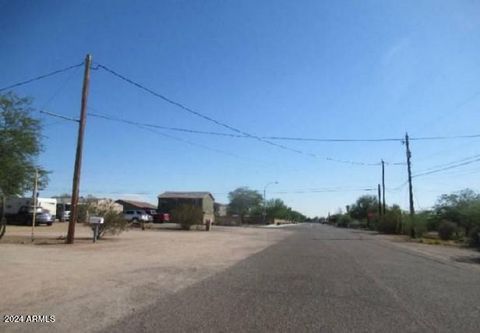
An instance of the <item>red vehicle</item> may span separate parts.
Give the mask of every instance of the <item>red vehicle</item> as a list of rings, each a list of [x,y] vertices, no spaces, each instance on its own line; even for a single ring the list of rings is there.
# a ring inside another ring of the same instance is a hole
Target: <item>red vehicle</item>
[[[170,220],[170,214],[166,213],[161,213],[155,210],[151,210],[146,212],[151,215],[153,218],[153,223],[162,223],[169,222]]]

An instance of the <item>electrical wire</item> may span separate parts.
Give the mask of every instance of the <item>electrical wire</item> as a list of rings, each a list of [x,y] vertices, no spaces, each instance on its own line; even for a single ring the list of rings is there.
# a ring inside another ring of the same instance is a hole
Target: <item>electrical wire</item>
[[[0,87],[0,92],[14,88],[36,81],[56,75],[70,70],[84,65],[84,62],[81,63],[76,65],[74,65],[61,69],[45,74],[23,81],[1,88]]]
[[[182,132],[188,133],[209,135],[220,136],[233,137],[240,138],[244,138],[247,136],[243,136],[227,133],[208,131],[195,130],[191,129],[172,127],[157,125],[156,124],[142,123],[135,121],[128,120],[103,114],[96,112],[94,113],[89,111],[88,115],[91,116],[107,120],[115,121],[119,122],[133,125],[137,125],[146,127],[166,130]],[[94,110],[93,108],[89,107],[89,109]]]
[[[274,140],[296,141],[300,141],[323,142],[401,142],[405,139],[401,138],[378,138],[368,139],[364,138],[358,139],[353,139],[331,138],[313,138],[295,137],[273,136],[266,136],[265,139]]]
[[[420,172],[421,173],[427,172],[431,170],[432,170],[449,166],[455,164],[463,162],[472,160],[480,157],[480,154],[477,154],[472,156],[466,157],[461,159],[446,163],[434,166],[429,168],[425,170]]]
[[[409,138],[411,142],[412,141],[431,141],[436,140],[434,141],[440,140],[444,140],[461,139],[480,138],[480,134],[472,134],[470,135],[464,135],[444,136],[440,136],[420,137],[413,137]]]
[[[329,193],[350,192],[364,192],[377,191],[377,189],[375,188],[359,188],[361,189],[341,190],[330,189],[320,190],[306,190],[286,191],[275,191],[269,193],[276,194],[302,194],[323,193]]]
[[[453,169],[467,165],[478,162],[480,162],[480,158],[476,158],[476,159],[469,161],[446,167],[434,170],[428,171],[421,173],[413,175],[412,178],[417,177],[425,176],[436,173],[448,170]]]
[[[208,116],[171,99],[162,94],[158,93],[147,87],[135,81],[124,76],[102,64],[97,64],[97,67],[104,70],[109,73],[126,82],[140,89],[145,91],[154,96],[189,113],[222,127],[226,128],[232,131],[257,140],[266,144],[280,148],[286,150],[300,154],[303,154],[311,156],[314,155],[309,153],[306,153],[300,150],[292,148],[266,140],[256,135],[251,134],[245,131],[244,131]]]
[[[207,131],[203,131],[183,128],[171,127],[129,120],[101,113],[93,107],[88,108],[98,112],[89,112],[88,115],[106,120],[114,121],[140,127],[174,131],[190,133],[197,134],[202,134],[209,135],[230,137],[235,138],[250,138],[246,136],[220,132]],[[323,158],[328,161],[333,162],[352,165],[369,166],[377,166],[381,164],[380,162],[374,163],[363,162],[344,160],[328,157]],[[321,158],[315,154],[310,154],[314,157]],[[399,163],[390,163],[393,165],[399,165]]]
[[[66,120],[75,122],[79,122],[79,120],[71,117],[65,116],[63,115],[50,112],[41,110],[37,111],[42,114],[45,114],[53,117],[60,118]]]
[[[299,150],[281,145],[268,141],[269,140],[298,141],[327,142],[403,142],[405,138],[361,138],[357,139],[341,138],[314,138],[296,137],[274,136],[259,136],[251,134],[215,119],[186,106],[169,98],[164,95],[154,91],[135,81],[126,77],[125,76],[102,64],[98,64],[91,69],[102,69],[118,78],[163,100],[188,112],[215,124],[240,134],[234,135],[226,133],[199,131],[176,128],[163,128],[172,130],[187,131],[192,133],[218,135],[222,136],[243,137],[252,138],[271,145],[299,153],[304,153]],[[74,65],[45,74],[1,88],[0,92],[59,74],[84,65],[84,61],[82,63]],[[472,134],[470,135],[436,136],[418,137],[410,137],[410,141],[446,140],[457,139],[480,138],[480,134]],[[313,155],[315,154],[305,153],[308,155]]]

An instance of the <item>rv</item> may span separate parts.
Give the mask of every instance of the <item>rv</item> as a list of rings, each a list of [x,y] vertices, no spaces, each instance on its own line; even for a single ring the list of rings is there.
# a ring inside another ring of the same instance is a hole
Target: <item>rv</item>
[[[22,206],[33,207],[33,199],[30,197],[8,197],[5,202],[5,214],[15,214],[19,211]],[[44,198],[38,197],[36,205],[37,207],[48,211],[51,215],[55,216],[57,208],[57,200],[53,198]]]

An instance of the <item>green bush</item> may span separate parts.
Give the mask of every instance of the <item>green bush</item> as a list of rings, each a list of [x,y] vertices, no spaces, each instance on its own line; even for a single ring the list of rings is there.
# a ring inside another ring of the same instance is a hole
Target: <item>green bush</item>
[[[387,210],[384,216],[381,216],[378,220],[377,224],[377,228],[378,232],[386,234],[393,234],[400,233],[402,219],[402,215],[400,210]]]
[[[343,214],[341,215],[339,215],[336,221],[336,226],[342,228],[347,228],[352,221],[352,219],[349,215]]]
[[[171,214],[173,222],[181,224],[182,229],[186,230],[190,230],[193,225],[203,224],[203,213],[201,208],[190,205],[181,205],[172,210]]]
[[[476,247],[480,247],[480,228],[479,226],[475,226],[470,230],[469,239],[469,245],[472,246]]]
[[[104,235],[108,234],[113,235],[117,235],[126,230],[128,223],[123,217],[123,214],[112,210],[108,210],[110,211],[105,212],[103,216],[104,220],[104,224],[100,225],[98,238],[102,238]]]
[[[99,226],[99,232],[98,237],[99,239],[108,234],[113,235],[117,235],[126,230],[128,226],[128,222],[124,218],[122,213],[117,209],[113,200],[107,199],[109,200],[105,200],[97,201],[93,200],[85,204],[79,205],[79,223],[80,221],[80,211],[82,211],[82,217],[84,213],[85,214],[84,218],[86,222],[87,216],[96,216],[104,218],[104,223]]]
[[[455,232],[457,228],[456,224],[449,221],[442,221],[438,227],[438,232],[440,239],[445,240],[450,240]]]
[[[81,204],[77,205],[77,222],[80,223],[87,223],[88,221],[88,217],[92,212],[91,213],[91,208],[89,205],[85,204]]]
[[[361,222],[357,220],[353,220],[348,224],[348,228],[354,229],[358,229],[364,227],[364,224]]]
[[[413,226],[415,234],[415,238],[419,238],[423,236],[428,230],[427,226],[428,224],[428,216],[425,214],[419,213],[421,214],[415,215],[414,214],[413,218],[410,216],[406,216],[403,220],[402,222],[403,226],[403,233],[407,235],[412,235],[411,230],[412,232],[412,226]]]
[[[378,222],[377,227],[378,232],[386,234],[393,234],[397,233],[397,221],[391,219],[386,216],[385,217],[381,217]]]

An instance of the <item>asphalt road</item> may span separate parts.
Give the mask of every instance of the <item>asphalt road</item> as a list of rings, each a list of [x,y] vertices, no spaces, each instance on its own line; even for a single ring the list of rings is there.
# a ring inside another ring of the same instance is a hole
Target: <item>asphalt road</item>
[[[110,327],[105,331],[126,332],[363,332],[480,332],[480,270],[437,260],[401,248],[370,235],[326,226],[308,224],[290,228],[294,233],[286,239],[239,263],[227,270],[168,297],[161,298],[149,308],[137,312]]]

